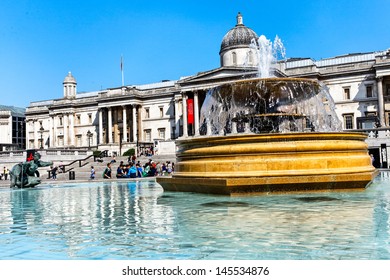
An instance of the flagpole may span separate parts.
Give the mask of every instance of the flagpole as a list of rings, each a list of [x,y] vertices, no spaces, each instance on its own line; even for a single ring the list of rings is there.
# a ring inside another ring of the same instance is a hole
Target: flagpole
[[[121,55],[121,64],[120,65],[121,69],[122,83],[122,87],[124,87],[124,78],[123,63],[123,55]]]

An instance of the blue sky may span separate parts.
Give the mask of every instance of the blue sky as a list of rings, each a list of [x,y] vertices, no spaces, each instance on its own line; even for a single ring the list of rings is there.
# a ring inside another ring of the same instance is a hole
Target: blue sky
[[[62,81],[70,70],[78,82],[78,92],[91,91],[121,86],[120,58],[123,54],[125,85],[133,85],[157,82],[167,79],[173,80],[219,67],[219,50],[223,36],[235,25],[237,12],[242,12],[245,25],[251,28],[259,35],[263,34],[272,40],[277,34],[285,44],[287,57],[309,57],[317,60],[349,53],[378,51],[390,48],[390,21],[388,15],[390,0],[353,1],[349,0],[305,1],[241,0],[193,1],[83,0],[52,1],[40,0],[0,0],[0,76],[1,104],[25,107],[31,102],[58,98],[62,97]]]

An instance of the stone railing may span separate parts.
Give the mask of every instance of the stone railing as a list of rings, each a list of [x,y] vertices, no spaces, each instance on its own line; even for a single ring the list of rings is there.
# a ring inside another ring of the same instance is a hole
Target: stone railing
[[[363,129],[353,130],[355,132],[363,132],[367,134],[367,137],[366,142],[369,146],[369,148],[374,148],[379,147],[384,144],[388,147],[390,147],[390,127],[384,127],[386,128],[381,128]],[[351,130],[346,130],[346,132],[351,131]]]
[[[41,154],[42,160],[47,161],[53,161],[57,162],[64,161],[71,161],[81,159],[93,154],[93,151],[89,150],[67,149],[54,149],[46,150],[35,150]],[[27,153],[26,151],[0,151],[0,164],[5,163],[3,164],[10,163],[14,163],[26,161],[26,157]]]

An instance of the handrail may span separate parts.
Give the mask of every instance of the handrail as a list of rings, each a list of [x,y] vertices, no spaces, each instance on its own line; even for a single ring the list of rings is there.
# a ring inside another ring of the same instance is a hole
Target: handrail
[[[67,170],[64,168],[67,166],[73,165],[74,163],[79,162],[79,167],[82,167],[82,161],[85,161],[92,157],[94,157],[94,162],[96,162],[96,158],[100,158],[107,154],[108,150],[107,150],[99,152],[99,155],[90,155],[83,159],[78,159],[71,162],[67,164],[62,164],[58,167],[62,170],[62,173],[65,173],[74,169],[74,167],[70,168]],[[85,163],[84,165],[88,164],[89,163]]]

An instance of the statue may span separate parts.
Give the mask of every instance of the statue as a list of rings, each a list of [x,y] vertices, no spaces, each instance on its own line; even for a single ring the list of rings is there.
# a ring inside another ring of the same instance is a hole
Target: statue
[[[11,188],[15,187],[22,188],[27,188],[34,187],[42,182],[39,177],[35,177],[38,168],[41,167],[51,166],[54,163],[50,162],[45,162],[40,160],[41,156],[39,153],[34,153],[33,160],[18,164],[14,165],[10,172],[11,185],[10,186]]]

